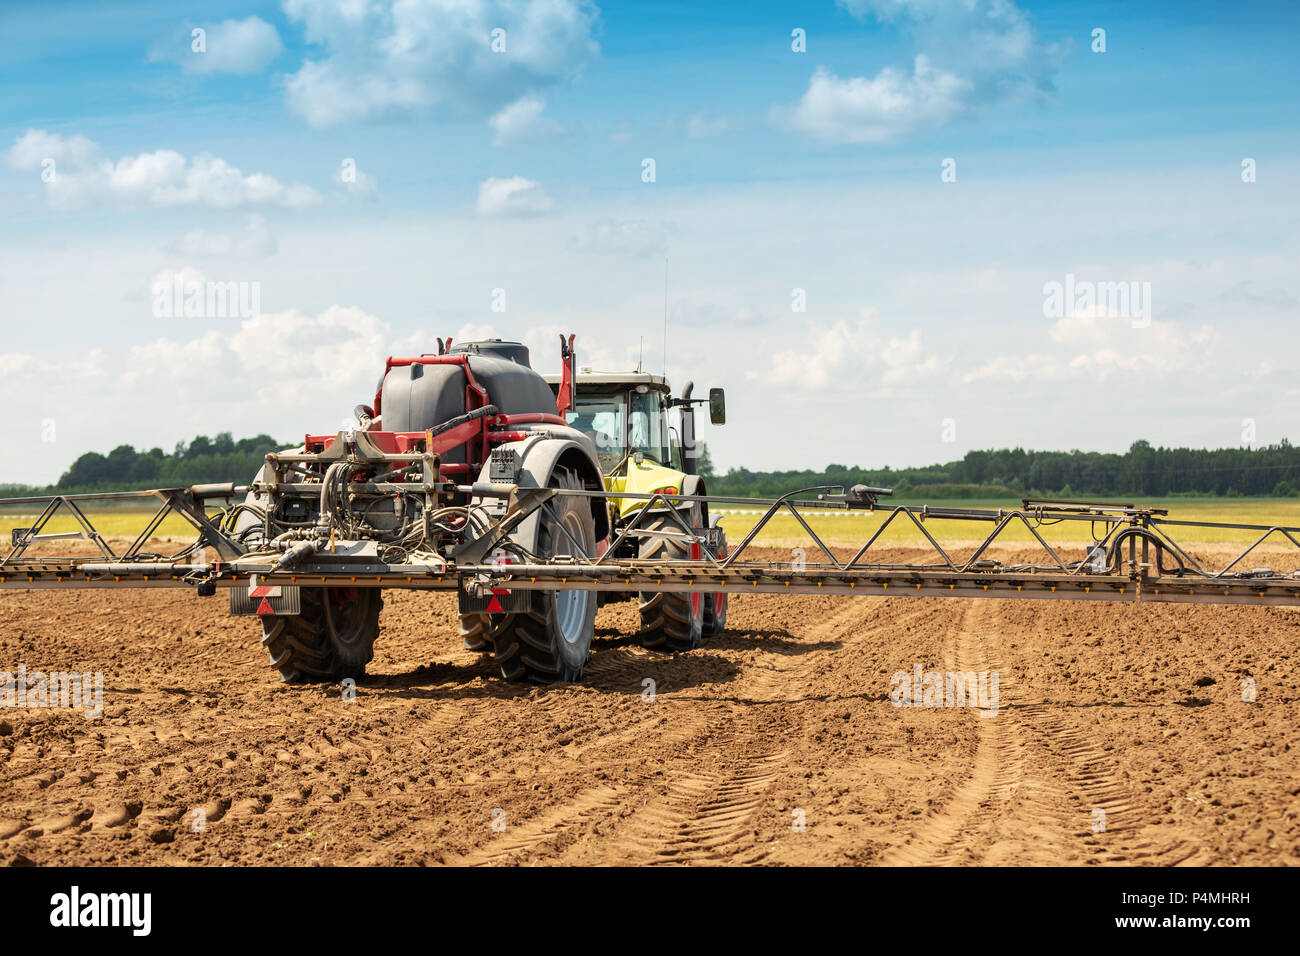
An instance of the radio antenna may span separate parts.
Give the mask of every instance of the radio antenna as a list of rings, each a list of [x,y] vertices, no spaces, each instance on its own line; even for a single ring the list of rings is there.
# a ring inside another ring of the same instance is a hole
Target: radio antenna
[[[668,253],[665,254],[664,278],[664,302],[663,325],[663,372],[665,380],[667,379],[667,348],[668,326]]]

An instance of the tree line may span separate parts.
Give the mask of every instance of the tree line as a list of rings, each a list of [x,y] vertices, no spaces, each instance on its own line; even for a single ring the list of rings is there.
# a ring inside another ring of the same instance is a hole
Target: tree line
[[[236,441],[229,431],[210,437],[198,434],[191,442],[179,442],[169,454],[158,447],[139,451],[130,445],[120,445],[107,453],[88,452],[78,457],[53,486],[45,489],[28,488],[22,491],[67,494],[169,487],[187,487],[194,484],[225,481],[248,482],[263,464],[267,453],[288,447],[294,443],[280,442],[265,434]],[[16,486],[4,486],[7,492],[20,491]]]
[[[865,468],[832,464],[821,470],[758,472],[739,467],[708,480],[711,494],[773,498],[809,486],[832,484],[893,487],[898,495],[924,494],[934,498],[1002,497],[1009,494],[1044,497],[1089,497],[1198,495],[1290,497],[1300,495],[1300,450],[1284,439],[1279,444],[1252,448],[1197,449],[1154,447],[1146,440],[1137,441],[1124,453],[1033,451],[1019,448],[971,451],[957,461],[914,468]]]
[[[1021,448],[971,451],[957,461],[912,468],[866,468],[832,463],[821,470],[755,471],[738,467],[716,475],[707,447],[701,442],[698,465],[713,495],[775,497],[810,486],[863,484],[895,488],[897,496],[925,495],[935,499],[1018,496],[1097,497],[1196,495],[1300,497],[1300,450],[1284,439],[1279,444],[1253,448],[1198,449],[1153,447],[1148,441],[1136,441],[1125,453],[1030,451]],[[79,457],[54,485],[45,489],[0,484],[4,494],[41,492],[72,493],[186,486],[197,483],[250,480],[263,463],[267,453],[293,445],[264,434],[236,441],[228,431],[210,438],[200,434],[191,441],[178,443],[170,453],[156,447],[145,451],[123,444],[106,454],[87,452]]]

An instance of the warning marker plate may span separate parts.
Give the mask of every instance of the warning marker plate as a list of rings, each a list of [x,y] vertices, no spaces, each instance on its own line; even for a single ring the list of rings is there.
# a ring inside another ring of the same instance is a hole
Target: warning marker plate
[[[519,612],[527,609],[531,600],[531,593],[527,591],[513,592],[510,588],[492,587],[472,595],[463,583],[459,591],[459,610],[461,614],[489,614],[493,615]],[[496,549],[483,563],[505,568],[513,563],[512,555],[503,549]]]
[[[276,597],[282,596],[282,586],[276,585],[266,585],[259,582],[257,575],[254,574],[249,576],[249,597],[255,599],[259,598]],[[258,613],[262,613],[259,609]]]
[[[492,614],[505,613],[505,609],[501,603],[500,598],[511,594],[510,589],[500,588],[491,590],[491,597],[487,606],[487,613]],[[498,566],[508,566],[511,562],[511,555],[503,549],[496,549],[489,558],[487,563]]]
[[[284,616],[301,614],[301,598],[299,586],[283,585],[268,586],[253,581],[248,588],[238,586],[230,588],[230,614],[238,616]]]

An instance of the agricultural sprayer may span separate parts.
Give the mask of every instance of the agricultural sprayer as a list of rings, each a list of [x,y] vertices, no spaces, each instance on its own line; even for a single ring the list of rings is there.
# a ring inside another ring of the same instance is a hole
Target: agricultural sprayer
[[[0,499],[0,512],[17,507],[40,511],[31,526],[15,529],[0,563],[0,589],[190,587],[201,597],[228,590],[232,614],[258,617],[271,664],[287,682],[359,678],[372,657],[386,589],[457,590],[465,646],[491,654],[506,678],[544,683],[577,680],[589,655],[599,602],[633,597],[639,602],[641,643],[660,650],[687,651],[724,629],[729,593],[841,594],[1300,605],[1300,575],[1244,566],[1245,558],[1275,534],[1300,547],[1297,527],[1171,521],[1165,511],[1129,503],[1027,499],[1009,510],[894,506],[851,557],[837,557],[807,521],[826,511],[875,510],[890,490],[857,485],[807,488],[773,500],[711,496],[696,468],[694,406],[707,403],[715,425],[725,421],[725,398],[720,388],[697,400],[689,383],[676,398],[665,379],[644,373],[602,374],[577,369],[572,336],[561,341],[562,373],[547,379],[532,369],[527,348],[511,342],[438,343],[438,353],[388,360],[374,400],[355,408],[355,425],[333,433],[308,434],[297,448],[271,453],[252,481],[133,492]],[[86,515],[90,504],[152,498],[158,505],[151,519],[120,553]],[[1216,570],[1201,566],[1172,536],[1185,527],[1258,532],[1255,541]],[[810,561],[747,559],[755,540],[777,515],[791,516],[817,551]],[[887,530],[898,523],[918,532],[934,556],[921,563],[873,562]],[[954,558],[926,526],[932,520],[982,524],[989,529],[968,557]],[[1080,558],[1064,557],[1042,537],[1045,524],[1085,522],[1091,543]],[[1042,558],[1033,563],[1003,563],[989,549],[1012,527],[1027,529]],[[171,555],[145,551],[163,521],[174,514],[191,524],[196,537]],[[760,508],[760,516],[730,547],[718,519],[725,508]],[[71,517],[73,531],[48,532],[52,520]],[[75,553],[56,553],[70,539]]]

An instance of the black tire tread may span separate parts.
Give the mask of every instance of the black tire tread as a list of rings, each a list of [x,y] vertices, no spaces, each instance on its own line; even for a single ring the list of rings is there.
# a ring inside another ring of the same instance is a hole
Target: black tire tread
[[[583,664],[576,667],[566,664],[552,647],[548,637],[548,601],[552,599],[552,593],[543,591],[529,591],[529,608],[524,611],[504,614],[491,621],[486,634],[492,645],[493,660],[499,665],[503,677],[512,681],[546,684],[577,681],[581,678]],[[552,553],[554,532],[544,519],[538,532],[537,554],[548,556]],[[560,487],[583,488],[580,477],[569,470],[559,469],[552,477],[552,482],[558,482]]]
[[[492,623],[489,614],[460,614],[460,632],[464,648],[471,651],[490,653],[492,649],[491,639],[489,635]]]
[[[693,628],[689,592],[639,592],[638,603],[641,619],[641,629],[638,634],[639,641],[645,648],[677,652],[699,648],[702,634]],[[645,539],[640,552],[640,558],[651,560],[679,558],[683,557],[682,549],[668,539],[655,537]],[[648,519],[644,526],[648,530],[680,531],[678,524],[666,515]]]
[[[365,638],[362,649],[363,660],[345,664],[332,645],[326,628],[324,602],[325,588],[301,588],[302,614],[289,616],[267,617],[262,619],[263,632],[262,643],[268,653],[271,667],[279,673],[282,683],[330,682],[347,678],[358,679],[364,676],[365,666],[373,657],[373,644],[378,635],[378,622],[383,603],[381,594],[375,591],[365,626]]]

